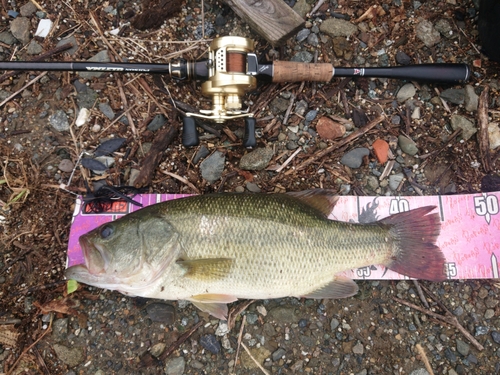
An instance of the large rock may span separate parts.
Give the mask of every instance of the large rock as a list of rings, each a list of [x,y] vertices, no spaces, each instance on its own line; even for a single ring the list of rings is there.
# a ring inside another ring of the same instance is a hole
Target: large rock
[[[355,25],[345,20],[336,18],[328,18],[321,24],[320,29],[322,32],[332,37],[336,37],[340,36],[349,37],[358,32],[358,27]]]
[[[82,363],[85,359],[83,348],[79,347],[69,348],[63,345],[55,344],[53,348],[57,356],[60,360],[71,368],[76,366]]]
[[[11,21],[10,30],[13,36],[23,44],[27,44],[30,40],[30,23],[28,18],[24,17],[18,17]]]
[[[440,42],[441,38],[439,31],[436,30],[431,22],[427,20],[423,20],[416,26],[416,35],[418,39],[419,39],[429,48]]]
[[[200,166],[202,177],[206,180],[211,184],[218,180],[221,176],[224,169],[225,156],[221,151],[216,151],[202,162]]]

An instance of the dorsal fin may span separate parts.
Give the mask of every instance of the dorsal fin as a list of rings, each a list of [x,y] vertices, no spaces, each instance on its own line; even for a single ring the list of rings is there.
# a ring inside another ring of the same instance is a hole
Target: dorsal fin
[[[333,191],[324,189],[313,189],[297,192],[291,192],[285,193],[302,201],[310,206],[315,209],[319,211],[326,217],[330,215],[334,208],[339,198],[338,196],[333,193]]]

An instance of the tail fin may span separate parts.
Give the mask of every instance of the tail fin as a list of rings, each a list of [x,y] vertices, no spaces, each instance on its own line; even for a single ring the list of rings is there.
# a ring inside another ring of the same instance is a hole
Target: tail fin
[[[446,261],[441,250],[435,243],[440,233],[441,228],[439,215],[436,213],[426,215],[437,207],[433,206],[427,206],[405,212],[396,214],[381,220],[379,223],[390,226],[390,233],[397,246],[397,253],[392,257],[390,263],[386,265],[391,270],[410,277],[434,281],[442,281],[446,279],[444,264]]]

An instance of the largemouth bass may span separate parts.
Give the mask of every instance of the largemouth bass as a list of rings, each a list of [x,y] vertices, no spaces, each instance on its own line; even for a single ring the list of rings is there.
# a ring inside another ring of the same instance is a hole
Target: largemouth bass
[[[159,203],[129,214],[113,222],[105,224],[80,237],[80,243],[84,251],[85,264],[67,268],[66,277],[86,284],[118,291],[130,295],[171,300],[189,300],[202,310],[220,319],[227,318],[227,304],[238,299],[270,299],[290,296],[321,299],[349,297],[357,293],[358,287],[353,280],[338,275],[341,271],[377,264],[411,277],[436,281],[445,280],[443,253],[435,244],[440,232],[440,215],[431,212],[435,207],[424,207],[393,215],[371,224],[357,224],[334,221],[327,219],[338,199],[330,192],[318,189],[298,193],[278,194],[221,194],[201,195]]]

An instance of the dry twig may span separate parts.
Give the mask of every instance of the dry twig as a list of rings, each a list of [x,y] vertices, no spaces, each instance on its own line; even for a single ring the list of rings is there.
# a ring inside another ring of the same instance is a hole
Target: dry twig
[[[430,365],[428,358],[424,350],[420,344],[416,344],[416,348],[421,358],[421,359],[425,366],[427,371],[430,375],[434,375],[434,373],[431,366]]]
[[[479,143],[480,154],[483,167],[486,173],[492,172],[492,167],[490,151],[490,147],[488,131],[489,124],[488,113],[489,92],[489,88],[490,87],[486,86],[481,94],[479,98],[478,111],[479,135],[478,139]]]

